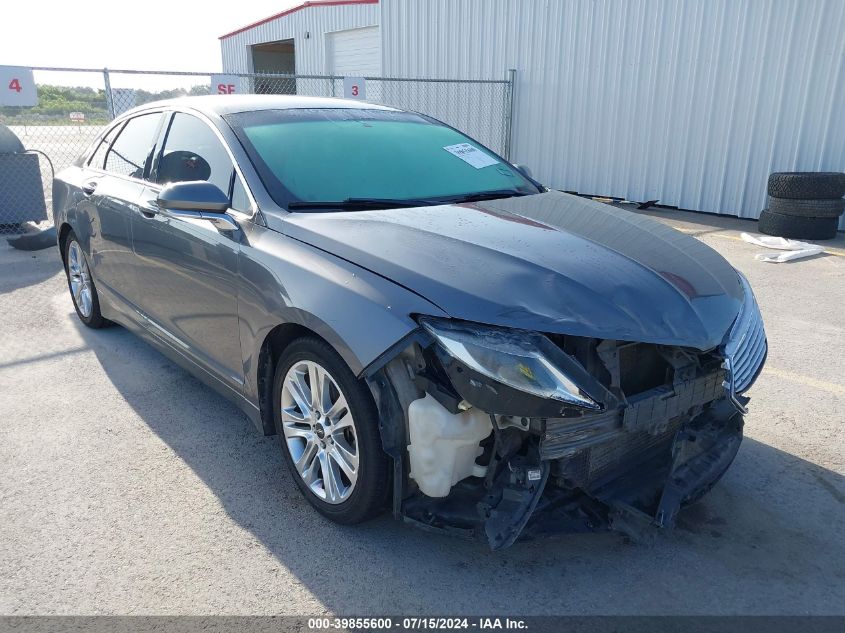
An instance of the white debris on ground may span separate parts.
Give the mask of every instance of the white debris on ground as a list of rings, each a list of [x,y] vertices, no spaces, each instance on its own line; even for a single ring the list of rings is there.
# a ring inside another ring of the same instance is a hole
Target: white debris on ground
[[[774,263],[781,263],[813,256],[824,252],[824,247],[810,243],[778,237],[753,235],[743,232],[740,237],[746,242],[769,248],[777,249],[784,252],[773,252],[757,254],[754,258],[759,261]]]

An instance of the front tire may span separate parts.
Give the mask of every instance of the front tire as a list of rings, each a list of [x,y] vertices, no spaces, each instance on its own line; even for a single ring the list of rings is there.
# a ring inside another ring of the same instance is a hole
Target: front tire
[[[375,405],[367,387],[356,378],[342,359],[327,343],[313,336],[294,341],[286,348],[276,364],[273,394],[274,420],[285,460],[293,477],[304,496],[320,513],[333,521],[343,524],[358,524],[379,514],[386,505],[389,487],[388,458],[382,448]]]
[[[84,252],[75,234],[70,232],[65,241],[64,259],[68,285],[76,313],[81,322],[91,328],[98,329],[110,325],[109,321],[102,316],[96,287]]]

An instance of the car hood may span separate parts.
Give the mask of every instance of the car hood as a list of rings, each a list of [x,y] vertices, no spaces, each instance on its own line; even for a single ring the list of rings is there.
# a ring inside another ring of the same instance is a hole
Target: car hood
[[[580,336],[685,346],[706,350],[720,345],[738,312],[744,295],[736,271],[717,253],[699,241],[641,215],[555,191],[541,194],[475,203],[401,209],[323,213],[288,214],[279,228],[290,236],[366,268],[422,296],[454,318],[507,327]]]

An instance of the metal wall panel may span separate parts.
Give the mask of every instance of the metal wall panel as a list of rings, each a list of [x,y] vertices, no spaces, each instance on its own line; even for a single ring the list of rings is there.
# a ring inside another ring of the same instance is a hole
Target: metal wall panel
[[[513,160],[529,165],[540,180],[556,188],[642,200],[654,199],[683,208],[756,218],[764,206],[766,178],[774,170],[845,170],[845,1],[834,0],[381,0],[383,70],[386,76],[500,78],[508,68],[518,69]]]
[[[320,6],[316,4],[307,6],[288,14],[227,37],[221,38],[221,47],[223,72],[242,73],[253,72],[250,46],[254,44],[294,39],[296,68],[296,74],[326,74],[326,33],[340,30],[379,25],[379,4],[356,4]]]

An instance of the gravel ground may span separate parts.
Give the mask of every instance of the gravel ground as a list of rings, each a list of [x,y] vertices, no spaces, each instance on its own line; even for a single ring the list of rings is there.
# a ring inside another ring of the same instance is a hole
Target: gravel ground
[[[572,536],[523,544],[495,554],[481,545],[421,532],[384,517],[357,528],[338,527],[320,518],[300,496],[283,465],[275,438],[263,438],[237,409],[120,327],[96,332],[81,327],[73,313],[56,252],[20,253],[0,244],[0,550],[0,614],[481,614],[843,614],[845,602],[845,386],[845,237],[829,243],[834,253],[778,266],[753,260],[758,248],[739,241],[738,231],[756,229],[752,222],[675,212],[653,213],[714,247],[750,277],[766,319],[770,343],[769,364],[753,389],[745,441],[733,467],[706,500],[682,514],[679,527],[650,545],[630,545],[614,534]]]

